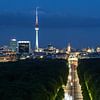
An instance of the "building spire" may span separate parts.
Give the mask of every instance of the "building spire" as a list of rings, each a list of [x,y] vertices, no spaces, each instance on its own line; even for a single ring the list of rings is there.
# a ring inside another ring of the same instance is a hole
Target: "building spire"
[[[36,25],[35,23],[36,27],[38,27],[39,23],[38,25],[38,7],[36,7]]]
[[[68,45],[67,51],[70,53],[71,51],[71,46],[69,42]]]

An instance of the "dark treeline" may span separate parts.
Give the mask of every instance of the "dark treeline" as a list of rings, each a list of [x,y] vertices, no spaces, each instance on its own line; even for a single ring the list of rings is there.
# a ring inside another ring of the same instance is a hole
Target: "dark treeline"
[[[62,100],[62,99],[64,96],[64,90],[62,89],[62,85],[67,83],[68,69],[67,62],[64,60],[60,60],[54,59],[56,60],[46,59],[36,59],[34,60],[18,61],[16,62],[0,63],[0,100]]]
[[[93,59],[89,59],[79,60],[78,72],[80,80],[80,84],[82,85],[82,88],[84,100],[100,100],[100,59],[99,58],[95,58]]]

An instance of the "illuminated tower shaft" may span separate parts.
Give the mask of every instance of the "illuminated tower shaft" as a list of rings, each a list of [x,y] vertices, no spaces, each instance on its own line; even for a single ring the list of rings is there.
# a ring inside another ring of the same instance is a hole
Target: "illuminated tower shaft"
[[[35,28],[36,32],[36,42],[35,47],[38,52],[39,47],[38,40],[38,34],[39,28]]]
[[[36,21],[35,25],[36,37],[36,43],[35,48],[37,52],[39,49],[38,36],[39,27],[38,20],[38,12],[36,7]]]

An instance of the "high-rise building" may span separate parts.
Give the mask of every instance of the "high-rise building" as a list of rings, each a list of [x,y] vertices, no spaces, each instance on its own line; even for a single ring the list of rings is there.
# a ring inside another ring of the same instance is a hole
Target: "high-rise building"
[[[16,39],[11,39],[10,43],[10,47],[11,51],[12,51],[16,52],[17,48],[17,43]]]
[[[17,44],[18,45],[17,52],[20,54],[30,54],[31,52],[31,45],[30,41],[18,41]]]
[[[39,27],[38,20],[38,13],[37,9],[39,8],[36,8],[36,21],[35,26],[36,36],[36,40],[35,44],[36,42],[35,47],[35,49],[38,53],[39,49],[38,36]]]

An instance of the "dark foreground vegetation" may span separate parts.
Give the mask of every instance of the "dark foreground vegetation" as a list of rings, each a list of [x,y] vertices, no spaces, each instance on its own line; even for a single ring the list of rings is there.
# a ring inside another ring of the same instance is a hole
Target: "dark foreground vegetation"
[[[79,61],[78,72],[80,80],[80,83],[82,87],[84,100],[100,100],[100,59],[99,58],[95,59],[97,58],[93,59],[89,59],[81,60]]]
[[[0,100],[62,100],[63,96],[64,96],[64,92],[62,88],[62,85],[67,83],[68,69],[67,64],[65,60],[60,60],[54,59],[56,60],[44,59],[36,59],[34,60],[18,61],[16,62],[0,63]]]

